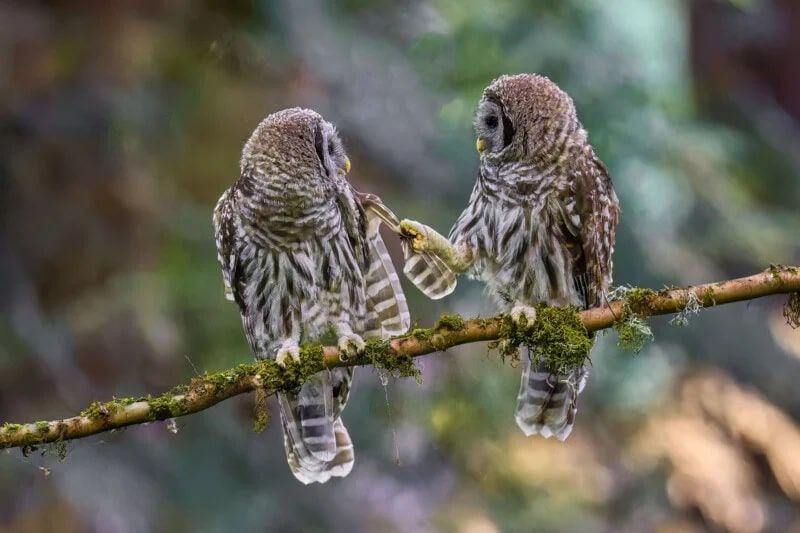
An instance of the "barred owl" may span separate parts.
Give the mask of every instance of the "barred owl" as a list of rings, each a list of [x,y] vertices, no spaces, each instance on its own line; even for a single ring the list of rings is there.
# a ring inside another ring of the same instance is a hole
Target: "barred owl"
[[[589,143],[571,98],[545,76],[525,74],[499,77],[486,88],[475,115],[476,147],[480,155],[480,172],[468,204],[450,232],[449,241],[418,222],[403,220],[400,227],[410,238],[414,252],[435,251],[454,271],[468,271],[472,276],[485,282],[488,290],[515,321],[532,324],[535,318],[534,304],[573,305],[585,308],[599,305],[612,280],[612,256],[620,208],[609,174]],[[589,372],[585,366],[566,376],[553,373],[540,361],[532,361],[526,356],[516,410],[516,422],[526,435],[539,434],[564,440],[571,432],[577,409],[577,400]],[[439,268],[429,262],[424,254],[411,255],[405,266],[411,280],[427,294],[430,286],[441,282],[431,273]]]
[[[243,147],[240,178],[221,197],[215,209],[213,220],[219,260],[227,298],[238,304],[247,341],[256,358],[275,358],[283,367],[292,359],[299,360],[299,343],[317,340],[332,329],[338,337],[338,346],[344,354],[355,354],[364,348],[363,335],[386,337],[404,333],[411,324],[406,302],[395,271],[378,230],[381,219],[373,208],[377,198],[357,193],[344,178],[351,167],[335,127],[313,111],[295,108],[274,113],[261,122]],[[286,454],[291,471],[302,483],[325,482],[332,476],[347,476],[354,462],[353,445],[341,417],[352,385],[353,369],[336,368],[318,373],[295,393],[278,393],[278,400]]]

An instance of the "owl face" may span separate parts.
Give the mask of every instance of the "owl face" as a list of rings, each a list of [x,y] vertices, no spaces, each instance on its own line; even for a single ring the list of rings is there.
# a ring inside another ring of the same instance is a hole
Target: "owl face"
[[[560,137],[574,129],[577,123],[574,105],[570,97],[548,78],[534,74],[520,74],[511,76],[503,76],[493,81],[484,91],[475,115],[476,147],[483,160],[533,160],[556,149]]]
[[[341,178],[349,172],[350,168],[350,162],[347,156],[342,142],[334,126],[330,123],[321,119],[315,130],[314,139],[314,145],[317,156],[323,168],[325,174],[329,179],[336,180]]]
[[[476,148],[479,153],[498,154],[504,150],[511,144],[515,130],[513,124],[506,114],[501,103],[497,99],[484,97],[479,104],[476,114],[474,126],[476,133]]]

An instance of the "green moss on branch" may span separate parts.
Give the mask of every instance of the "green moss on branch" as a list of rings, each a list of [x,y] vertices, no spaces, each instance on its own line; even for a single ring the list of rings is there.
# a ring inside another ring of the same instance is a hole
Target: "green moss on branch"
[[[434,329],[437,330],[441,329],[455,331],[459,330],[463,328],[465,324],[465,320],[460,315],[454,314],[442,314],[435,324]]]
[[[531,357],[535,360],[544,363],[549,371],[566,374],[582,366],[587,362],[593,341],[583,324],[577,308],[573,306],[556,307],[542,305],[537,307],[537,317],[532,327],[522,328],[507,316],[503,320],[500,333],[501,341],[491,345],[498,348],[504,357],[509,356],[514,359],[518,357],[518,348],[523,345],[529,348]]]
[[[656,293],[649,289],[628,289],[619,291],[620,298],[607,305],[578,313],[575,308],[538,307],[539,316],[532,328],[519,328],[506,316],[465,321],[456,315],[444,315],[432,329],[417,328],[405,336],[387,341],[369,341],[366,353],[347,362],[342,361],[335,348],[316,345],[301,348],[301,361],[284,369],[271,360],[255,362],[199,377],[160,396],[119,398],[106,402],[94,402],[78,416],[50,422],[41,421],[29,424],[7,423],[0,425],[0,448],[20,447],[29,452],[44,443],[56,441],[55,447],[66,449],[63,441],[80,438],[129,425],[184,415],[203,410],[227,398],[254,390],[275,391],[294,391],[309,377],[327,367],[373,363],[381,372],[399,376],[419,376],[419,370],[413,365],[412,358],[466,343],[503,338],[501,349],[516,356],[519,345],[533,346],[532,356],[544,362],[554,371],[565,372],[586,363],[592,340],[586,330],[595,331],[614,326],[619,330],[621,345],[639,350],[652,336],[644,316],[660,314],[685,313],[696,308],[748,300],[777,293],[790,294],[800,291],[800,271],[795,267],[775,267],[751,276],[690,288],[666,290]],[[800,326],[800,296],[795,294],[789,297],[785,310],[787,322]],[[689,305],[689,291],[698,296],[693,305]]]
[[[389,340],[373,339],[366,340],[366,347],[362,357],[369,363],[385,375],[397,378],[404,377],[413,377],[419,382],[422,378],[422,374],[418,367],[414,364],[413,359],[410,355],[404,354],[398,354],[393,351]]]
[[[642,315],[651,313],[652,308],[652,299],[656,297],[657,293],[651,289],[647,288],[637,288],[639,287],[627,290],[624,298],[627,306],[630,310],[633,313]]]
[[[655,312],[654,302],[661,296],[650,288],[621,287],[616,290],[622,302],[621,316],[616,317],[613,326],[618,335],[618,344],[621,348],[639,353],[647,343],[653,339],[653,334],[648,322],[647,317]],[[680,289],[671,289],[663,294],[667,294]]]

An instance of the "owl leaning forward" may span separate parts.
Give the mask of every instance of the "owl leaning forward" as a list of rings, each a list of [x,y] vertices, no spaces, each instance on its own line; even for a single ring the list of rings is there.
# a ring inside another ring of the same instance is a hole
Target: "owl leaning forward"
[[[425,253],[434,253],[455,272],[465,272],[485,282],[488,290],[515,321],[531,325],[536,318],[534,304],[573,305],[583,308],[600,305],[612,279],[612,257],[619,214],[618,200],[606,167],[596,155],[579,120],[572,99],[545,76],[531,74],[499,77],[485,89],[475,116],[476,147],[480,155],[480,173],[467,206],[450,231],[449,241],[422,223],[403,220],[399,228],[409,237],[414,254],[408,256],[404,272],[424,292],[434,298],[447,294],[440,286],[455,287],[438,279],[433,273],[441,267],[430,263]],[[538,434],[566,439],[572,429],[577,409],[577,400],[589,372],[585,366],[567,375],[554,374],[541,361],[525,359],[516,412],[516,422],[526,435]]]
[[[237,302],[249,347],[257,358],[275,358],[280,365],[299,358],[299,343],[315,340],[333,329],[343,354],[355,354],[364,348],[364,336],[388,337],[406,332],[410,324],[408,309],[398,278],[379,233],[382,211],[374,209],[378,197],[357,193],[344,178],[351,166],[335,128],[314,111],[295,108],[273,113],[258,125],[242,151],[239,180],[219,198],[213,217],[217,249],[227,298]],[[333,476],[347,476],[354,463],[353,445],[341,417],[352,383],[353,369],[338,368],[318,373],[295,393],[278,393],[286,456],[292,472],[302,483],[325,482]]]

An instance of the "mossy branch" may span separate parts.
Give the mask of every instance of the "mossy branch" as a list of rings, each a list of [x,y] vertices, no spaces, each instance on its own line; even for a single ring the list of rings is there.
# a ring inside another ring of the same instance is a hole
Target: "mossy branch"
[[[343,360],[335,347],[317,345],[305,346],[301,352],[301,363],[283,369],[272,361],[253,362],[220,372],[200,376],[160,396],[116,399],[102,403],[96,402],[73,418],[21,424],[8,422],[0,426],[0,448],[20,447],[29,450],[39,445],[76,439],[132,425],[184,416],[204,410],[228,398],[259,389],[275,392],[295,389],[312,375],[326,368],[344,366],[373,365],[381,371],[400,376],[417,376],[419,372],[413,363],[413,358],[469,343],[509,338],[513,344],[536,344],[536,352],[543,354],[555,367],[580,364],[587,355],[590,344],[581,340],[587,333],[617,325],[631,315],[642,317],[683,312],[690,303],[699,302],[704,308],[781,293],[794,294],[800,291],[800,267],[773,266],[763,272],[747,277],[691,287],[660,290],[636,289],[627,291],[625,297],[601,307],[577,313],[573,308],[540,310],[536,324],[527,332],[518,331],[506,315],[465,320],[457,316],[445,315],[432,328],[416,329],[404,336],[384,341],[372,340],[367,343],[367,350],[360,357]],[[787,306],[787,321],[798,325],[797,296],[793,296]]]

